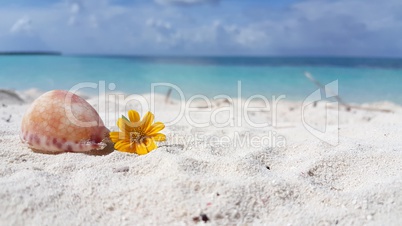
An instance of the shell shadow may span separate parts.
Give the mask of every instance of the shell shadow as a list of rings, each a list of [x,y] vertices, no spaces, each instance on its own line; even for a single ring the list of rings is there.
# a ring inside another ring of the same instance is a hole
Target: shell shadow
[[[95,150],[88,152],[70,152],[73,153],[80,153],[88,155],[97,156],[99,156],[108,155],[115,151],[114,146],[115,145],[111,142],[106,142],[107,146],[104,149],[100,150]],[[65,153],[69,153],[67,152],[61,151],[63,152],[52,152],[35,149],[31,148],[31,150],[35,153],[52,155],[56,155]]]
[[[100,150],[96,150],[86,153],[83,154],[89,155],[102,156],[111,154],[115,150],[114,148],[114,144],[111,142],[107,142],[107,146],[104,149]]]

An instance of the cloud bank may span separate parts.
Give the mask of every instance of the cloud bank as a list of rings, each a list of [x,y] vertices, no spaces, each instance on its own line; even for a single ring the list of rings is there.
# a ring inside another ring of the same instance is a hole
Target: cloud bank
[[[216,0],[156,0],[156,3],[146,2],[119,4],[111,0],[76,0],[50,4],[41,8],[0,8],[0,47],[0,51],[9,50],[15,47],[39,50],[43,48],[71,53],[120,54],[129,54],[202,55],[325,55],[354,56],[389,56],[402,57],[402,19],[400,15],[402,4],[399,0],[388,0],[380,4],[375,0],[346,0],[328,1],[308,0],[300,1],[280,7],[273,7],[269,3],[255,0],[247,1],[220,1],[218,5]],[[170,5],[192,5],[195,7],[170,7]]]

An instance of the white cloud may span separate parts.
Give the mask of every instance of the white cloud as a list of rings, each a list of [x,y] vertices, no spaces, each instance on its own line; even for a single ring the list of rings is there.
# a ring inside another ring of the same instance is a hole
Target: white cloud
[[[0,37],[0,51],[43,51],[50,50],[48,46],[38,34],[34,28],[32,24],[32,19],[28,15],[17,20],[13,24],[9,30],[9,32],[1,36]]]
[[[77,2],[73,2],[70,6],[70,11],[72,14],[76,14],[80,12],[81,7],[80,6]]]
[[[67,24],[71,26],[88,26],[92,28],[98,28],[103,20],[108,20],[116,15],[123,14],[127,12],[127,8],[111,4],[108,0],[69,0],[61,7],[67,7],[69,14],[69,16],[67,20]]]
[[[81,8],[81,6],[76,2],[72,2],[69,7],[70,7],[70,16],[68,20],[68,25],[72,25],[70,26],[76,25],[78,21],[77,22],[78,18],[77,18],[80,12]]]
[[[153,18],[151,18],[147,20],[146,23],[149,26],[159,28],[157,27],[161,27],[165,29],[171,29],[171,24],[167,22],[161,20],[157,20]]]
[[[206,3],[211,4],[219,2],[221,0],[155,0],[157,3],[165,5],[171,5],[169,4],[176,5],[191,5],[204,4]]]
[[[24,17],[19,19],[11,26],[10,31],[12,33],[30,33],[32,30],[31,22],[32,24],[32,22],[30,18],[28,17]]]

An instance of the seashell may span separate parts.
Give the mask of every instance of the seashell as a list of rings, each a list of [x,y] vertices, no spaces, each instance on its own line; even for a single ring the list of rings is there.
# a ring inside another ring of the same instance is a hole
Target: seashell
[[[94,108],[82,98],[70,92],[59,90],[54,90],[43,94],[33,102],[23,117],[20,136],[22,141],[35,151],[46,153],[77,152],[88,152],[92,150],[102,150],[107,146],[109,130],[105,127],[103,122]]]

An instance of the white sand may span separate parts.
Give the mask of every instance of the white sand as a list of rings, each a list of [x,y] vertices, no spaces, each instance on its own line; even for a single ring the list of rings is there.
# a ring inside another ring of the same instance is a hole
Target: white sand
[[[196,129],[184,120],[163,130],[169,137],[168,142],[160,144],[160,148],[145,156],[115,152],[102,156],[71,153],[52,155],[34,153],[20,142],[18,133],[22,116],[28,104],[0,106],[0,225],[131,225],[196,224],[204,224],[199,214],[207,216],[211,225],[248,223],[278,225],[402,225],[402,107],[389,103],[373,104],[369,106],[391,109],[393,113],[353,110],[348,112],[341,108],[339,119],[339,145],[331,146],[311,135],[301,124],[300,103],[287,102],[280,105],[278,117],[280,128],[275,129],[277,138],[283,136],[286,140],[285,146],[264,145],[260,147],[211,144],[204,142],[211,138],[234,137],[237,133],[241,136],[261,137],[272,132],[272,128],[253,128],[249,126],[216,128],[212,126]],[[166,122],[175,114],[179,105],[175,102],[166,106],[161,103],[155,112],[157,120]],[[325,115],[324,104],[319,104],[314,108],[309,108],[308,114],[312,123],[321,123]],[[267,121],[272,116],[266,112],[256,112],[252,118],[256,121]],[[209,122],[209,113],[196,113],[194,119],[204,122]],[[181,136],[190,137],[198,133],[201,138],[185,142],[177,138]],[[110,118],[108,123],[114,124],[115,119]],[[96,100],[90,100],[97,107]]]

